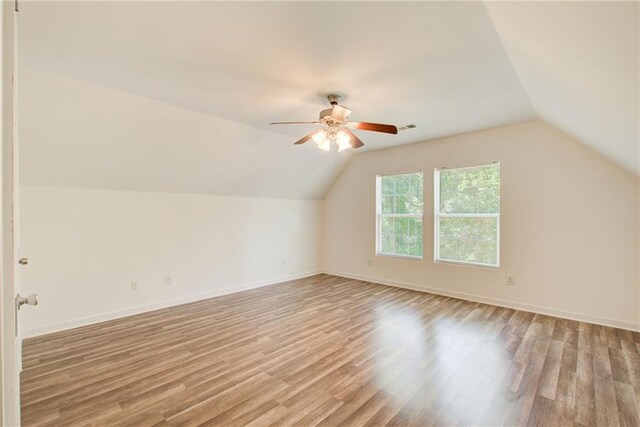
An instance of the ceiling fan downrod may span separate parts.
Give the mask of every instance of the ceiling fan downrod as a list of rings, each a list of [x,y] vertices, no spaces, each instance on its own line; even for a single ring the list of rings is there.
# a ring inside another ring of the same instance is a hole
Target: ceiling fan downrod
[[[338,105],[339,101],[341,100],[341,96],[339,95],[333,94],[329,94],[327,97],[327,98],[332,106]]]

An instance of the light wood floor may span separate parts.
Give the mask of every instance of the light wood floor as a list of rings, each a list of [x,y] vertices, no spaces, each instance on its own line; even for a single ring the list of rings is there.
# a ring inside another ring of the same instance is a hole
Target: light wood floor
[[[325,275],[299,280],[26,340],[22,381],[22,417],[25,425],[296,425],[300,426],[325,425],[564,425],[639,426],[640,374],[640,334],[636,333]]]

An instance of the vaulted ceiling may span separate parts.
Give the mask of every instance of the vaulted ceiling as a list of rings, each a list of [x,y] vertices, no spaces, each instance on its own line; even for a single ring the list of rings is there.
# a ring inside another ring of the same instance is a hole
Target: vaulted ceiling
[[[267,123],[282,120],[313,120],[326,105],[325,94],[337,92],[344,95],[343,104],[353,109],[352,119],[419,126],[394,136],[360,132],[368,151],[537,118],[542,118],[634,172],[639,173],[638,3],[573,3],[389,2],[286,2],[29,2],[22,5],[19,24],[20,127],[23,183],[132,190],[169,191],[252,196],[321,199],[353,153],[322,153],[310,144],[293,147],[292,142],[312,129],[304,127],[272,127]]]
[[[597,2],[487,2],[487,8],[514,68],[538,116],[634,172],[640,174],[640,4],[636,1],[622,2]]]

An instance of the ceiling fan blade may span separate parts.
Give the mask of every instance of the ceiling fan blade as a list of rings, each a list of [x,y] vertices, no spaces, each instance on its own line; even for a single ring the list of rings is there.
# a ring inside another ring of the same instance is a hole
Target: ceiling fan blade
[[[303,144],[310,140],[316,132],[317,131],[315,131],[306,135],[302,138],[293,144],[296,145]]]
[[[354,149],[364,146],[364,144],[351,130],[347,129],[343,129],[349,136],[350,137],[350,141],[349,141],[351,145]]]
[[[384,124],[373,123],[363,122],[349,122],[349,126],[354,129],[369,131],[379,132],[393,134],[397,134],[398,130],[396,126],[392,125]]]
[[[307,122],[274,122],[268,123],[271,125],[291,124],[321,124],[321,122],[317,121],[311,121]]]
[[[332,111],[330,117],[335,120],[341,122],[345,122],[352,111],[349,109],[345,107],[336,104],[336,105],[333,106]]]

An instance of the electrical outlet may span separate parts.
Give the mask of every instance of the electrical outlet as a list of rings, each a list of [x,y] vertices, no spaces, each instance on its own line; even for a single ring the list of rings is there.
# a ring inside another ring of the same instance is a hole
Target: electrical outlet
[[[165,278],[165,285],[167,285],[168,286],[173,284],[173,280],[171,275],[166,275]]]
[[[516,279],[514,275],[508,275],[506,279],[506,285],[509,286],[515,286],[515,281]]]
[[[374,260],[370,259],[368,261],[368,266],[371,267],[373,266],[373,261]]]
[[[131,290],[138,290],[138,281],[131,281]]]

